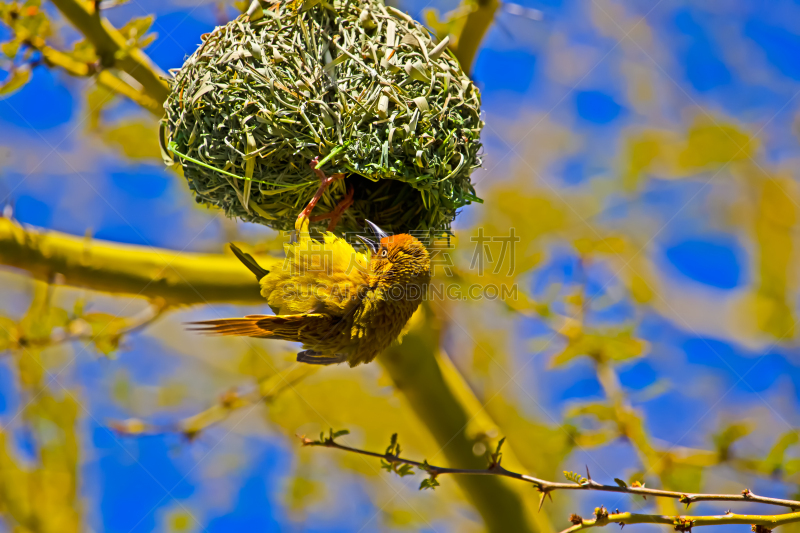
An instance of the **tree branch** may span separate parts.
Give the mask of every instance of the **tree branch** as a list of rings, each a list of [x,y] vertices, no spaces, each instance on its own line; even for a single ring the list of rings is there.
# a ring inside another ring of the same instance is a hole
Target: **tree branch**
[[[617,479],[618,485],[602,485],[590,479],[583,479],[581,483],[553,482],[507,470],[501,466],[501,448],[504,439],[498,444],[496,452],[490,455],[490,463],[487,469],[450,468],[404,458],[393,452],[396,448],[396,434],[392,439],[392,443],[385,453],[379,453],[340,444],[334,438],[345,431],[335,433],[331,430],[330,436],[314,440],[301,436],[302,445],[325,447],[381,459],[386,462],[387,469],[404,476],[413,473],[410,469],[399,470],[396,465],[407,465],[426,472],[434,482],[423,481],[419,489],[432,488],[437,485],[436,478],[441,475],[497,476],[510,478],[533,484],[541,493],[539,509],[547,496],[557,490],[589,490],[678,499],[687,506],[691,503],[705,501],[732,501],[768,504],[789,507],[794,511],[800,508],[800,501],[796,501],[758,496],[746,489],[740,494],[697,494],[651,489],[640,486],[630,486]],[[561,533],[572,533],[593,527],[601,527],[613,522],[621,525],[643,523],[672,525],[676,531],[688,532],[695,526],[734,524],[748,524],[769,528],[800,521],[800,511],[779,515],[739,515],[728,511],[725,515],[713,516],[672,516],[613,512],[609,513],[604,507],[597,507],[593,519],[585,520],[574,513],[570,518],[574,525]],[[769,533],[762,529],[760,533]]]
[[[743,515],[735,514],[730,511],[724,515],[710,516],[673,516],[642,514],[638,514],[627,512],[603,513],[598,517],[588,520],[583,520],[573,514],[572,520],[581,521],[560,533],[572,533],[594,527],[601,527],[611,524],[662,524],[672,526],[676,531],[689,532],[692,527],[739,524],[744,525],[762,526],[762,528],[753,527],[753,531],[760,531],[767,533],[773,528],[779,526],[800,521],[800,512],[777,515]]]
[[[339,444],[335,439],[327,438],[317,441],[302,437],[303,446],[320,446],[383,459],[390,463],[401,463],[416,467],[433,476],[450,474],[492,476],[500,476],[515,479],[533,484],[541,492],[545,494],[559,490],[576,490],[609,492],[678,499],[687,506],[692,503],[704,501],[718,501],[760,503],[788,507],[793,510],[800,509],[800,501],[758,496],[746,489],[740,494],[709,494],[687,493],[647,488],[640,486],[630,486],[623,483],[616,485],[605,485],[586,478],[582,483],[549,481],[507,470],[501,466],[499,460],[494,461],[486,469],[452,468],[443,467],[399,457],[388,452],[383,454]]]
[[[12,220],[0,217],[0,264],[24,270],[32,274],[37,279],[101,291],[152,298],[163,298],[166,305],[223,302],[264,303],[252,275],[231,255],[181,253],[167,250],[109,243],[72,236],[57,232],[42,232],[24,228]]]
[[[137,48],[127,49],[125,38],[111,24],[107,19],[101,17],[99,12],[93,8],[91,3],[79,0],[51,0],[55,6],[79,32],[83,34],[94,47],[103,67],[109,67],[113,66],[126,72],[141,84],[145,93],[155,102],[164,102],[169,94],[168,84],[163,80],[165,76],[143,51]]]

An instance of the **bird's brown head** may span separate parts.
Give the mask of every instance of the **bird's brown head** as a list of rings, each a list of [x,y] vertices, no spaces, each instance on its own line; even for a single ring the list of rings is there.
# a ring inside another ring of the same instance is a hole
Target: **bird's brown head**
[[[410,283],[419,284],[426,284],[430,277],[430,255],[424,245],[416,238],[408,234],[389,235],[374,224],[367,221],[379,240],[378,242],[358,236],[372,251],[370,263],[370,271],[376,282],[391,285],[402,285]]]

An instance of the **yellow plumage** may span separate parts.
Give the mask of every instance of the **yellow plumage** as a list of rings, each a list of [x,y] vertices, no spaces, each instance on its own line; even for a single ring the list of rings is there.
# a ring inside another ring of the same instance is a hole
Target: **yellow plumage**
[[[300,216],[297,221],[295,242],[285,245],[286,258],[282,265],[275,264],[270,271],[263,270],[253,258],[231,245],[237,256],[259,279],[262,294],[275,315],[253,315],[242,318],[220,319],[195,323],[198,330],[213,334],[270,338],[301,342],[305,350],[298,354],[298,361],[315,364],[332,364],[346,361],[352,366],[371,361],[399,336],[424,296],[430,277],[430,257],[422,243],[410,235],[389,236],[373,226],[381,239],[379,244],[362,238],[373,250],[370,257],[353,249],[349,243],[331,233],[325,233],[321,242],[311,238],[308,231],[309,221],[307,216]]]

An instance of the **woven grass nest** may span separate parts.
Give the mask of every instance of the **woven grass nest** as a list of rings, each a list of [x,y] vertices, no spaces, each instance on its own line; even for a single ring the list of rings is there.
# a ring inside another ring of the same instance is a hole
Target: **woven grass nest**
[[[204,41],[173,77],[161,134],[172,161],[180,164],[197,202],[221,207],[226,214],[281,230],[293,229],[297,216],[321,184],[309,165],[313,158],[327,175],[341,173],[346,177],[332,183],[311,215],[329,213],[350,191],[354,201],[341,217],[334,231],[339,234],[363,231],[365,218],[392,232],[447,232],[459,208],[477,200],[469,175],[480,163],[480,93],[446,47],[447,42],[434,43],[426,29],[407,15],[376,0],[344,1],[308,0],[301,6],[282,3],[261,6],[202,37]],[[312,227],[326,228],[329,221],[312,219]]]

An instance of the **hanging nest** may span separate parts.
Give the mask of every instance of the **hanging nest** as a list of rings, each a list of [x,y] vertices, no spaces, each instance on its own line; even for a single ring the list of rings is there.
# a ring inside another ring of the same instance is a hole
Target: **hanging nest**
[[[203,36],[203,42],[173,78],[161,135],[171,162],[179,163],[198,203],[221,207],[226,214],[281,230],[293,229],[297,215],[314,195],[320,182],[308,164],[316,158],[325,174],[343,173],[345,179],[333,182],[312,214],[312,227],[325,228],[329,222],[318,216],[333,210],[349,192],[354,200],[334,228],[337,233],[362,231],[365,218],[392,232],[448,231],[458,209],[477,200],[469,175],[480,163],[480,93],[446,47],[448,40],[435,44],[422,26],[407,15],[376,0],[344,1],[309,0],[301,6],[282,3],[254,10]]]

